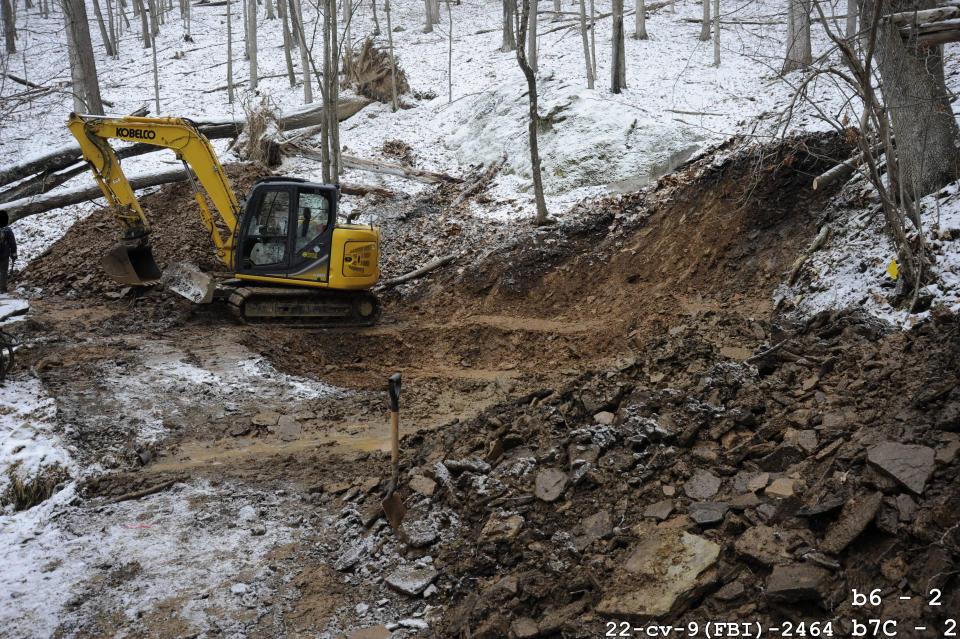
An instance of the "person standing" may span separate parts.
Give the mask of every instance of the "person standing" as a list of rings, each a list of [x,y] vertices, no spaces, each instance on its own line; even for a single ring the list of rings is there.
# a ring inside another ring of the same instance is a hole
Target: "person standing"
[[[17,250],[15,237],[12,229],[8,226],[9,222],[8,214],[5,211],[0,213],[0,293],[7,293],[8,281],[10,269],[17,259]]]

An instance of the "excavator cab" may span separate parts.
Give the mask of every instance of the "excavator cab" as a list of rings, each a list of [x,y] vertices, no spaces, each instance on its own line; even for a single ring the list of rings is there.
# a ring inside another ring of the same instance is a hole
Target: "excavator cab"
[[[335,227],[338,192],[336,186],[310,183],[296,178],[266,178],[256,183],[246,201],[245,211],[238,230],[235,270],[239,277],[263,279],[296,279],[311,282],[329,282],[332,238]]]

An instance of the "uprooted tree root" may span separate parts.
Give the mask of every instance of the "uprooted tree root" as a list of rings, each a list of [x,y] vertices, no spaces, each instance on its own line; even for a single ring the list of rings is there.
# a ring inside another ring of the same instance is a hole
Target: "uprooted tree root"
[[[245,105],[246,118],[246,125],[242,134],[234,143],[232,147],[239,157],[257,165],[265,167],[271,167],[278,166],[282,160],[283,150],[282,145],[279,139],[282,128],[280,120],[281,114],[280,109],[264,95],[258,104],[252,104]]]
[[[15,511],[26,510],[46,500],[51,497],[57,485],[70,477],[68,472],[61,466],[56,464],[42,468],[32,477],[24,479],[18,471],[21,464],[17,462],[9,468],[6,474],[10,483],[0,496],[0,506],[6,506],[12,503]]]
[[[349,82],[357,93],[371,99],[386,103],[392,101],[392,88],[391,71],[396,62],[394,58],[393,62],[388,52],[375,46],[372,40],[368,38],[364,43],[360,52],[354,60],[350,69]],[[405,73],[396,65],[396,90],[398,95],[409,92],[410,88]]]

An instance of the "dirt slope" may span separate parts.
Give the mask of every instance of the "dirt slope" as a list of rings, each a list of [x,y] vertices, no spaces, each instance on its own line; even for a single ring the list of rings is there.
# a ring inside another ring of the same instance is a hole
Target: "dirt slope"
[[[289,536],[260,567],[253,592],[224,601],[224,584],[187,585],[137,620],[115,616],[116,603],[137,595],[114,575],[124,566],[103,565],[103,589],[83,588],[62,620],[62,635],[104,636],[117,625],[132,635],[181,636],[227,627],[251,636],[336,634],[409,617],[393,636],[600,636],[609,619],[644,623],[645,584],[674,585],[658,620],[835,621],[838,636],[853,613],[845,597],[851,587],[871,586],[919,596],[938,586],[956,610],[958,541],[951,523],[958,506],[955,464],[960,399],[954,363],[960,353],[956,318],[943,314],[905,334],[851,313],[824,314],[796,327],[771,317],[771,294],[783,273],[817,232],[818,212],[829,195],[810,192],[809,177],[824,168],[840,141],[828,136],[737,152],[724,149],[689,165],[651,190],[580,207],[570,221],[545,229],[480,223],[443,209],[451,194],[442,188],[421,201],[387,202],[380,208],[391,275],[423,262],[425,252],[458,251],[457,263],[415,283],[386,291],[383,323],[363,330],[309,330],[237,325],[215,307],[196,310],[161,291],[112,301],[99,277],[59,284],[58,274],[90,263],[78,251],[106,239],[91,219],[71,231],[27,275],[63,294],[38,299],[20,337],[43,336],[18,353],[18,361],[36,371],[54,397],[75,455],[105,469],[84,483],[71,525],[96,525],[109,500],[157,487],[164,497],[202,484],[204,493],[185,508],[202,515],[202,530],[236,531],[237,493],[256,504],[254,522]],[[411,509],[403,544],[377,515],[387,475],[385,379],[397,370],[404,372],[402,494]],[[205,260],[206,239],[184,229],[194,214],[189,192],[167,189],[158,196],[180,241],[157,249],[163,259]],[[414,569],[432,573],[430,594],[404,594],[384,581]],[[908,621],[943,623],[926,609],[889,607],[879,612]],[[148,498],[131,502],[124,516],[158,524],[157,507]],[[922,481],[900,472],[892,442],[920,461]],[[661,567],[688,564],[693,548],[701,559],[682,579],[663,579]],[[177,614],[178,601],[206,601],[217,600],[196,619]],[[277,369],[250,374],[264,359]]]

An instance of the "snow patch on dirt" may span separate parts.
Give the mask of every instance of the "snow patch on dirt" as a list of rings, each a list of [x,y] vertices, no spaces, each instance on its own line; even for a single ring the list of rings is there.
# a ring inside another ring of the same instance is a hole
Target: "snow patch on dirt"
[[[284,526],[265,526],[254,535],[249,526],[237,523],[237,512],[249,503],[246,495],[223,486],[215,488],[203,480],[174,486],[170,490],[148,497],[95,508],[71,506],[75,496],[73,484],[40,506],[11,516],[0,517],[0,561],[5,567],[5,577],[0,584],[0,599],[16,604],[0,607],[0,634],[20,635],[26,627],[37,636],[49,636],[61,624],[78,629],[91,622],[88,613],[111,608],[129,623],[150,612],[162,601],[177,601],[174,615],[196,630],[217,627],[226,632],[242,631],[243,610],[257,607],[266,593],[256,585],[268,569],[264,556],[272,548],[291,541],[291,529]],[[216,499],[207,510],[190,506],[207,498]]]
[[[75,464],[55,431],[56,423],[56,407],[54,399],[49,395],[38,378],[21,376],[9,377],[0,389],[0,494],[6,490],[10,482],[9,471],[16,467],[16,476],[23,481],[28,481],[46,467],[58,464],[69,472],[75,470]],[[12,511],[12,505],[8,505],[5,510]]]

